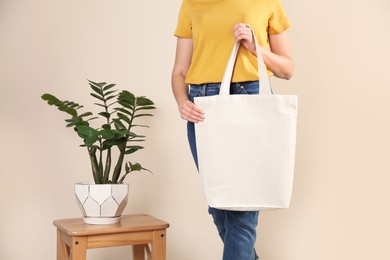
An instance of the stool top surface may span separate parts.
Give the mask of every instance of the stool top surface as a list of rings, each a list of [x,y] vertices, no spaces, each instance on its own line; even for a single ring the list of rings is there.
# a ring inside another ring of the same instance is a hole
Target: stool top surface
[[[52,223],[60,230],[70,236],[78,236],[93,235],[102,234],[119,233],[141,231],[154,230],[158,230],[165,229],[169,227],[169,223],[149,215],[144,214],[132,215],[122,215],[121,221],[115,224],[97,225],[85,224],[82,218],[64,219],[56,220]]]

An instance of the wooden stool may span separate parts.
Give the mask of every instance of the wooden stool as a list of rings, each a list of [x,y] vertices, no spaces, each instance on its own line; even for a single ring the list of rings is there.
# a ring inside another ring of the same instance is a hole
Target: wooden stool
[[[161,220],[148,215],[123,215],[121,220],[118,224],[104,225],[93,225],[85,224],[82,218],[56,220],[52,223],[57,227],[57,260],[86,260],[86,250],[92,248],[100,248],[118,246],[133,245],[133,260],[145,260],[145,251],[149,260],[166,260],[166,230],[169,226],[169,224]],[[151,252],[148,244],[151,244]]]

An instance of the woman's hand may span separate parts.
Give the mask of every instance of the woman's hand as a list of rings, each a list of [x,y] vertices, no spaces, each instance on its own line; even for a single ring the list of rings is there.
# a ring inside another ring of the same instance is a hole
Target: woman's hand
[[[294,60],[291,49],[288,34],[286,30],[278,34],[268,34],[269,45],[269,49],[263,47],[257,44],[257,48],[260,56],[261,55],[268,70],[270,70],[276,77],[284,79],[289,79],[293,76],[295,68]],[[234,25],[233,32],[236,42],[239,42],[253,54],[257,57],[256,44],[252,30],[247,24],[242,23],[238,23]]]
[[[240,42],[241,44],[242,45],[255,55],[257,56],[255,43],[254,38],[252,31],[252,29],[247,25],[243,23],[238,23],[234,25],[233,32],[234,37],[236,42]]]
[[[182,119],[195,123],[202,122],[205,118],[204,113],[199,107],[189,100],[186,100],[185,102],[179,105],[179,111]]]

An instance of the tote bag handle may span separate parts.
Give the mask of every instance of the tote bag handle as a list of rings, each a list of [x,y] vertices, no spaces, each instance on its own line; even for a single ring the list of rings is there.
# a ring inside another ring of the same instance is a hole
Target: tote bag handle
[[[267,70],[263,59],[261,54],[257,46],[257,42],[256,37],[252,28],[248,25],[247,25],[252,31],[253,37],[255,42],[255,46],[256,50],[258,63],[259,83],[260,87],[259,94],[271,95],[272,94],[270,85],[269,80],[263,80],[268,78]],[[230,95],[230,87],[233,70],[240,43],[235,42],[234,46],[228,61],[221,84],[220,95]]]

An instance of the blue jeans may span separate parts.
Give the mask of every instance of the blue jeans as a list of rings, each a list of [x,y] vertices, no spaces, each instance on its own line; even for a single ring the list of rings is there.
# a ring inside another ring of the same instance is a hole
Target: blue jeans
[[[256,228],[258,220],[259,211],[231,211],[221,210],[209,207],[209,212],[212,216],[220,236],[224,244],[223,260],[252,260],[259,259],[254,248],[256,237]],[[218,95],[220,88],[220,83],[211,83],[213,84],[190,85],[189,97],[191,101],[194,101],[194,97]],[[259,81],[252,81],[250,82],[232,83],[230,87],[230,94],[259,94]],[[198,167],[198,161],[196,149],[195,128],[194,123],[188,122],[187,125],[187,134],[190,147],[196,166]]]

